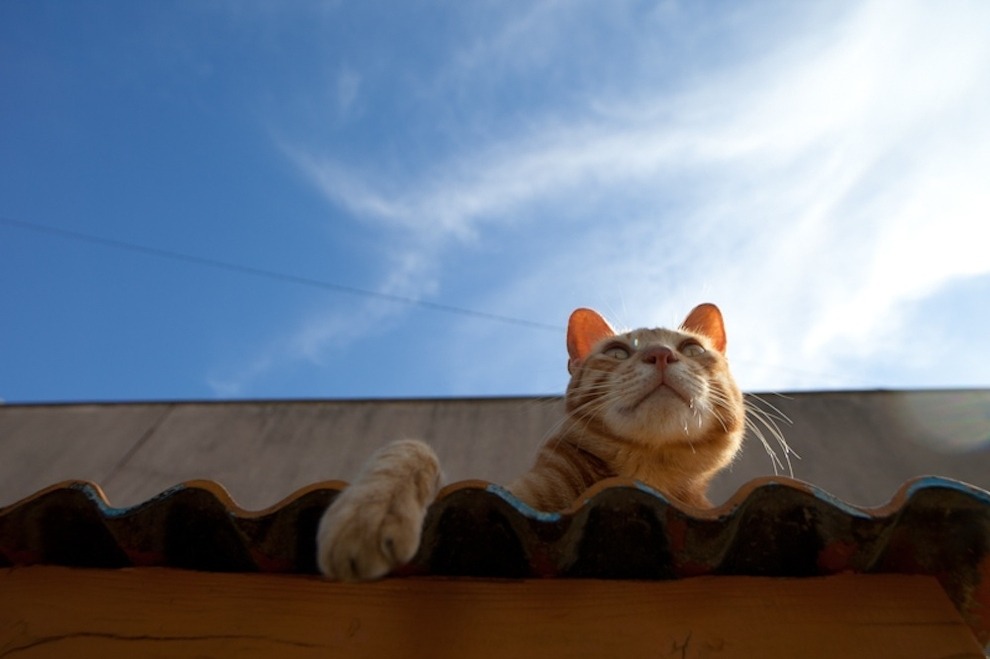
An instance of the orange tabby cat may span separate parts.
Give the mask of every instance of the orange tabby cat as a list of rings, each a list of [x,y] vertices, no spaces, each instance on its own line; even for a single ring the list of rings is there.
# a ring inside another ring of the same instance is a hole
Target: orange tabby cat
[[[570,506],[587,488],[606,477],[621,476],[637,479],[675,500],[698,507],[711,506],[705,494],[712,476],[731,462],[739,449],[746,423],[743,398],[730,373],[724,355],[726,339],[721,312],[712,304],[701,304],[692,311],[679,329],[640,329],[618,335],[600,315],[589,309],[577,309],[570,317],[567,334],[570,380],[565,399],[566,417],[542,447],[532,468],[508,487],[513,494],[538,510],[557,511]],[[410,560],[418,549],[423,518],[439,487],[440,469],[435,453],[423,442],[410,440],[393,442],[375,454],[355,482],[343,491],[323,515],[317,535],[317,559],[321,572],[330,577],[349,580],[375,578]]]

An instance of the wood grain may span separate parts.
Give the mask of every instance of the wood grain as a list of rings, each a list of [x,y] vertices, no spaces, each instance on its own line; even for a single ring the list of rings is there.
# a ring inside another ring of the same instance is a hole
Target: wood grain
[[[748,577],[710,577],[667,582],[575,580],[494,581],[458,579],[391,579],[369,584],[340,584],[303,576],[205,573],[157,568],[104,570],[40,567],[0,569],[0,658],[145,656],[168,657],[557,657],[974,657],[984,656],[976,640],[933,577],[893,575],[843,575],[825,578],[779,579]]]

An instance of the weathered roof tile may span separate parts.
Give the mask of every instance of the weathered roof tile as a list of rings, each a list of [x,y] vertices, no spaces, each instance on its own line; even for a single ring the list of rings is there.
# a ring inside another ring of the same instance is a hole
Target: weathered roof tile
[[[466,481],[446,487],[427,515],[420,553],[399,573],[517,578],[566,577],[669,579],[702,575],[817,576],[843,572],[924,574],[936,577],[979,636],[990,634],[990,493],[956,481],[932,477],[909,481],[880,509],[863,509],[847,505],[815,487],[783,477],[752,480],[724,505],[711,510],[686,509],[635,482],[616,479],[598,484],[568,511],[552,515],[532,510],[500,487],[480,481]],[[339,481],[315,484],[260,512],[241,510],[217,482],[197,481],[180,485],[131,508],[112,508],[97,485],[75,480],[56,485],[0,510],[0,566],[46,563],[88,567],[166,566],[211,571],[316,572],[314,539],[319,517],[344,485]]]

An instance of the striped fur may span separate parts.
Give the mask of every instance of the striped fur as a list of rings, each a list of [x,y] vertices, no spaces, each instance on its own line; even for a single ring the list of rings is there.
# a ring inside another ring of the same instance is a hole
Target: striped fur
[[[730,373],[724,354],[726,340],[721,314],[713,304],[696,306],[679,329],[641,329],[618,335],[595,311],[577,309],[569,321],[567,343],[571,376],[565,399],[566,415],[542,445],[533,467],[508,487],[511,492],[537,509],[555,511],[571,506],[586,489],[606,477],[621,476],[637,479],[674,499],[700,508],[710,505],[705,493],[713,476],[730,463],[738,451],[746,423],[743,398]],[[324,575],[342,579],[373,579],[410,560],[418,547],[423,516],[436,494],[440,468],[433,450],[418,440],[393,443],[375,455],[357,480],[341,494],[324,515],[318,533],[318,563]]]

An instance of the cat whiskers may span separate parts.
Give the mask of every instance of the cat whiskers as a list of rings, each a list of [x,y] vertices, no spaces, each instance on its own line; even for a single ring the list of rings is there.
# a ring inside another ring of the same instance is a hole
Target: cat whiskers
[[[585,393],[592,393],[593,397],[577,406],[572,412],[575,423],[591,422],[597,419],[601,421],[610,411],[630,409],[627,397],[613,387],[605,385],[596,391],[585,389]]]
[[[707,393],[707,398],[712,404],[707,406],[706,412],[712,416],[719,424],[724,432],[729,433],[728,420],[724,417],[724,411],[730,410],[733,406],[722,390],[711,388]],[[699,415],[699,429],[701,428],[702,420],[701,415]]]
[[[580,432],[571,434],[570,430],[601,415],[609,407],[614,404],[616,396],[602,396],[601,393],[607,393],[610,388],[606,382],[596,385],[582,385],[582,394],[591,396],[561,418],[547,433],[544,439],[555,436],[558,444],[566,437],[572,437],[576,436],[579,440],[584,438],[585,433]]]
[[[565,423],[569,423],[570,419],[568,414],[563,414],[542,436],[540,444],[541,445],[549,441],[552,436],[557,436],[559,431],[563,428]],[[553,399],[545,399],[540,401],[545,404],[549,403]],[[558,444],[560,440],[558,436]]]
[[[789,476],[793,478],[794,474],[790,456],[800,459],[799,455],[789,446],[777,422],[791,424],[792,422],[782,411],[758,395],[748,394],[744,402],[744,406],[746,411],[745,422],[747,429],[760,440],[771,459],[775,475],[786,467]],[[773,439],[782,450],[784,459],[782,462],[768,440],[767,433]],[[764,409],[756,405],[754,400],[770,409]]]

